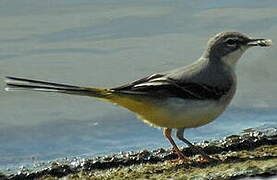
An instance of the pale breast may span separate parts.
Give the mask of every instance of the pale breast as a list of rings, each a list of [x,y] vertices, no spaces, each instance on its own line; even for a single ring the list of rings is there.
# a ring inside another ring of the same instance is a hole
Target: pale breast
[[[151,114],[145,114],[143,113],[139,115],[144,121],[154,125],[162,127],[177,128],[191,128],[201,126],[206,124],[212,121],[218,117],[225,109],[227,105],[223,104],[213,101],[197,100],[199,101],[191,100],[185,100],[178,98],[168,98],[168,100],[161,103],[153,109]]]

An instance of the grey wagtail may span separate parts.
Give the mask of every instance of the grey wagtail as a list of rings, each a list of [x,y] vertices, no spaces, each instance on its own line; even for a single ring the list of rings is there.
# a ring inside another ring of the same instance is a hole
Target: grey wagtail
[[[246,50],[251,47],[256,46],[266,47],[272,44],[271,40],[261,39],[253,39],[248,36],[238,32],[222,32],[210,39],[206,49],[200,58],[195,62],[187,66],[169,71],[154,74],[119,87],[111,88],[95,88],[75,86],[15,77],[6,77],[6,81],[7,85],[6,90],[28,90],[54,92],[95,97],[124,107],[137,114],[146,123],[163,128],[163,133],[172,145],[178,156],[185,159],[184,155],[177,146],[171,136],[172,129],[177,129],[176,135],[178,139],[190,146],[208,160],[212,159],[207,154],[184,138],[184,130],[188,128],[193,128],[202,126],[216,119],[226,108],[235,94],[236,88],[236,80],[235,67],[239,59]]]

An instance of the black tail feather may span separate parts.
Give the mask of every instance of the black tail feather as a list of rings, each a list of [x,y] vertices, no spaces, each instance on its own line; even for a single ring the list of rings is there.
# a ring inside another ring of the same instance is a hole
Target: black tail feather
[[[22,78],[7,76],[6,79],[7,83],[9,80],[22,83],[41,84],[44,85],[56,86],[63,87],[76,88],[80,88],[77,86],[69,85],[65,84],[62,84],[50,82],[37,80]]]
[[[13,77],[9,77],[6,77],[6,83],[7,87],[4,89],[8,91],[19,90],[30,90],[34,91],[55,92],[68,94],[71,94],[87,96],[92,96],[102,98],[106,97],[105,96],[107,91],[106,89],[96,88],[91,88],[76,86],[64,84],[50,82],[37,80],[23,78]]]

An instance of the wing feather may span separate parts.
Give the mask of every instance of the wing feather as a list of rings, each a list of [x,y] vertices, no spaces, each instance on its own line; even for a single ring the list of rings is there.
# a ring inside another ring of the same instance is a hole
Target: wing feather
[[[220,98],[224,95],[230,90],[230,86],[223,88],[210,86],[206,84],[193,82],[179,82],[173,79],[167,77],[160,74],[154,74],[154,75],[147,77],[119,87],[111,89],[112,90],[121,93],[143,95],[160,98],[173,97],[178,97],[184,99],[206,99],[215,100]]]

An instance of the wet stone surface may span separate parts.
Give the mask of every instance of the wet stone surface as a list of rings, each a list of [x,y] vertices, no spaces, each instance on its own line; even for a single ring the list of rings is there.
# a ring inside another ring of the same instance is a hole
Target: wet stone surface
[[[35,179],[43,177],[47,179],[56,177],[58,178],[70,175],[74,180],[74,175],[82,173],[86,174],[86,177],[90,175],[94,177],[95,173],[101,174],[101,171],[105,172],[114,169],[124,169],[123,173],[130,173],[135,165],[140,168],[140,166],[157,165],[170,162],[170,168],[166,167],[164,170],[158,168],[150,173],[160,174],[173,168],[177,173],[180,168],[214,168],[218,166],[224,166],[229,163],[240,163],[242,164],[249,161],[258,163],[266,162],[276,164],[267,168],[251,168],[241,169],[230,174],[225,177],[232,178],[255,176],[264,176],[264,177],[277,175],[277,147],[277,129],[273,128],[261,131],[250,129],[245,130],[241,135],[233,135],[220,140],[200,143],[196,145],[202,147],[205,152],[214,158],[220,159],[222,161],[206,162],[198,162],[200,156],[193,152],[191,148],[184,148],[183,151],[193,162],[174,163],[170,161],[175,159],[178,157],[171,150],[159,149],[151,151],[145,150],[137,152],[130,152],[115,154],[110,156],[98,157],[91,159],[78,159],[68,162],[53,162],[46,168],[36,171],[30,171],[27,169],[22,169],[17,174],[7,175],[9,176],[0,173],[0,179],[9,179],[13,180],[22,179]],[[214,174],[210,173],[209,179],[214,179],[219,178]],[[145,171],[142,175],[148,175]],[[141,178],[148,178],[146,177],[138,176]],[[264,165],[260,164],[258,167]],[[257,165],[252,166],[256,167]]]

